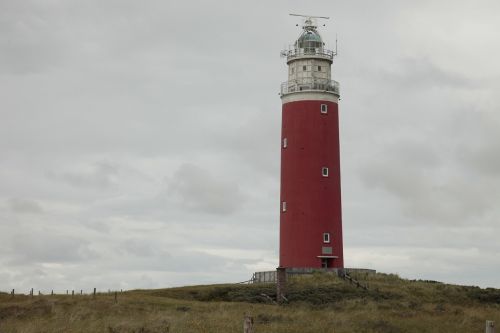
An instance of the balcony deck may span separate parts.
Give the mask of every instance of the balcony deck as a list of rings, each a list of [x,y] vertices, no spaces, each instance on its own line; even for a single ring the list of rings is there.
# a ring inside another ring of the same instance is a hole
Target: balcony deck
[[[331,62],[333,61],[333,57],[337,54],[334,51],[322,48],[292,48],[281,51],[281,56],[287,58],[287,63],[294,60],[301,58],[318,58],[328,60]]]
[[[305,79],[283,82],[281,85],[281,95],[305,91],[318,91],[329,92],[339,96],[339,84],[337,81],[314,78]]]

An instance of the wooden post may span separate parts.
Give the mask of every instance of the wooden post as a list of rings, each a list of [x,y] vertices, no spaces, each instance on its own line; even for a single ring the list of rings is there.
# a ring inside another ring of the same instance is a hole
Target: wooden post
[[[67,296],[69,293],[68,289],[66,292]]]
[[[12,289],[11,296],[12,294],[12,298],[14,298],[15,293],[15,289]]]
[[[93,294],[93,298],[97,297],[96,296],[96,289],[94,286]]]
[[[117,303],[117,293],[115,290],[114,297],[115,303]]]
[[[243,326],[243,333],[253,333],[253,317],[246,315],[245,316]]]
[[[283,267],[279,267],[275,270],[277,270],[277,296],[276,294],[278,304],[281,304],[286,299],[285,294],[286,296],[286,290],[287,276],[286,269]]]
[[[39,289],[38,293],[39,297],[41,295],[41,291]]]
[[[74,295],[74,290],[72,290],[72,298]]]
[[[83,290],[81,290],[80,293],[80,295],[83,295]]]
[[[34,297],[33,293],[34,295],[33,289],[32,287],[30,293],[30,294],[33,299],[33,295]]]
[[[51,291],[51,295],[53,296],[54,295],[54,291],[52,289]]]
[[[486,327],[485,332],[488,333],[495,333],[495,326],[494,321],[486,321]]]

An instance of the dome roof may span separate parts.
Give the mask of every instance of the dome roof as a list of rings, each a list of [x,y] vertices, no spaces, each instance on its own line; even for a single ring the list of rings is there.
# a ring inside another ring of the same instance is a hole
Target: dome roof
[[[313,50],[317,48],[322,48],[324,44],[321,37],[318,32],[314,29],[304,29],[304,30],[301,35],[297,40],[296,43],[296,47],[300,49],[304,49],[308,50],[309,49]]]

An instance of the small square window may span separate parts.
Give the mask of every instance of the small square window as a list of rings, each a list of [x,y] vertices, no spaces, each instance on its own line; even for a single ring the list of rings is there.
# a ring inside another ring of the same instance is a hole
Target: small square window
[[[287,138],[283,138],[282,144],[283,148],[287,148]]]
[[[323,242],[326,243],[330,243],[330,233],[323,233]]]
[[[287,204],[284,200],[282,203],[282,212],[286,212],[287,208]]]
[[[327,114],[328,110],[328,106],[325,104],[321,104],[321,113],[323,114]]]
[[[308,66],[303,66],[303,71],[306,71],[307,67]]]
[[[328,167],[323,167],[322,170],[322,176],[324,177],[328,177],[329,171]]]
[[[318,66],[318,71],[321,71],[321,66]]]

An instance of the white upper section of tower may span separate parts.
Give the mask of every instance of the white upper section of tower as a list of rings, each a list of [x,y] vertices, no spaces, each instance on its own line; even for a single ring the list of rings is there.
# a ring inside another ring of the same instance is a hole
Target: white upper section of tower
[[[288,81],[283,83],[281,87],[281,95],[305,91],[321,91],[334,94],[339,95],[339,83],[331,80],[331,66],[336,53],[330,50],[325,49],[325,45],[317,29],[315,18],[327,18],[290,14],[296,16],[301,16],[305,17],[304,23],[302,27],[303,31],[290,49],[281,52],[281,56],[287,58],[287,63],[289,68],[288,75]]]

